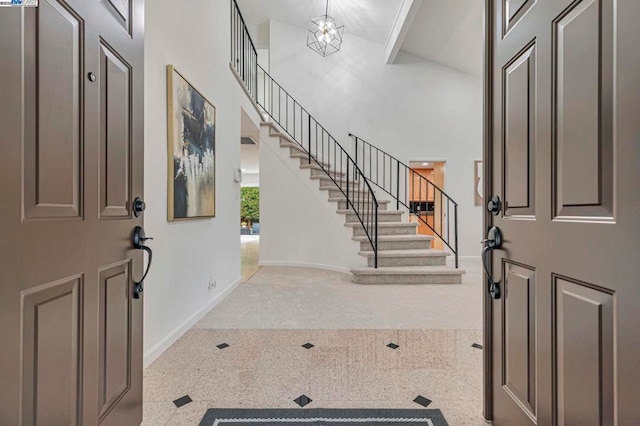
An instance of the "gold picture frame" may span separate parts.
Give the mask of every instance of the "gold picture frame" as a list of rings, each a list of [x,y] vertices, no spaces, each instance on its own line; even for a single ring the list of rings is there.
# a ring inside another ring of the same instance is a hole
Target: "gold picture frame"
[[[167,208],[169,221],[215,218],[216,180],[215,132],[216,111],[215,106],[206,98],[172,65],[167,65],[167,128],[168,166],[167,170],[168,182],[168,195]]]

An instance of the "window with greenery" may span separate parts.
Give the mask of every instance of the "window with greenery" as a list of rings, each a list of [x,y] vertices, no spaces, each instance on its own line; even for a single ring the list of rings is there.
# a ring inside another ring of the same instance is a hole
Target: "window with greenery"
[[[259,196],[260,192],[258,187],[241,187],[241,221],[251,227],[254,222],[259,223]]]

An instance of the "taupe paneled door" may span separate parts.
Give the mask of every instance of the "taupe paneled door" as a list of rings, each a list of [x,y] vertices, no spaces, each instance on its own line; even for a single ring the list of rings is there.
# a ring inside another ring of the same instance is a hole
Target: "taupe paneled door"
[[[132,212],[132,200],[143,193],[143,1],[134,0],[40,0],[39,8],[0,8],[0,224],[0,425],[137,425],[142,418],[142,300],[133,298],[132,280],[142,276],[142,253],[132,249],[131,236],[134,227],[143,223]]]
[[[486,396],[485,415],[497,425],[640,425],[640,273],[640,0],[492,0],[487,2],[487,120],[485,154],[487,176],[486,199],[499,195],[502,205],[497,215],[486,212],[486,225],[499,227],[504,241],[492,256],[492,279],[500,282],[500,299],[486,295]]]

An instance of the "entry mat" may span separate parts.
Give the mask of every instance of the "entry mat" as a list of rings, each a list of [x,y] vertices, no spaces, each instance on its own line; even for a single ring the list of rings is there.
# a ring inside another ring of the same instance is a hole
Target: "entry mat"
[[[200,423],[200,426],[276,426],[284,425],[291,426],[317,426],[321,425],[340,426],[366,425],[387,426],[449,426],[440,410],[435,409],[319,409],[209,409]]]

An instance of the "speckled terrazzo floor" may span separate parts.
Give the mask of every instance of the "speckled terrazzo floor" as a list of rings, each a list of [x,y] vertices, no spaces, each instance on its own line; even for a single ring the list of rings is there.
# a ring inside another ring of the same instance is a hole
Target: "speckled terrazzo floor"
[[[482,350],[470,346],[475,343],[482,343],[479,262],[469,262],[462,265],[468,272],[462,285],[436,286],[361,286],[350,283],[344,275],[331,272],[296,268],[263,268],[246,283],[238,288],[144,371],[144,425],[197,425],[208,408],[296,408],[295,399],[304,394],[313,400],[306,408],[422,408],[413,401],[420,395],[432,401],[428,408],[440,408],[450,425],[482,425]],[[186,395],[193,401],[179,408],[173,401]],[[387,347],[389,343],[398,344],[397,350]],[[224,343],[230,345],[222,350],[216,346]],[[314,345],[310,350],[303,347],[307,342]]]

